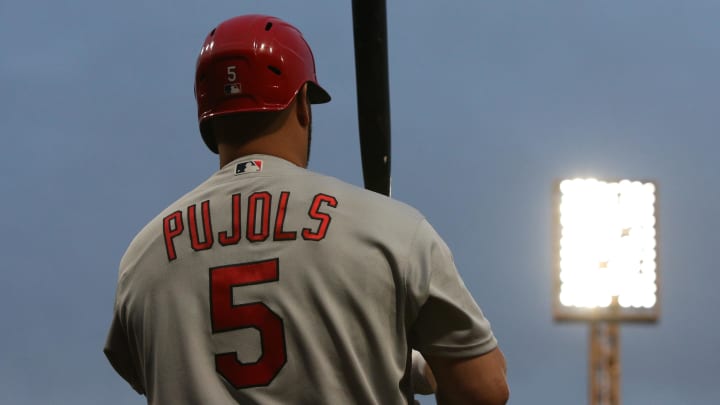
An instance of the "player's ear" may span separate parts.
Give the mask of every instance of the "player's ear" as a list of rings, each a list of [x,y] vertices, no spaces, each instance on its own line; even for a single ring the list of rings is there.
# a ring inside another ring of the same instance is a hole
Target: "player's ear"
[[[298,121],[302,127],[309,127],[311,119],[310,103],[307,91],[307,82],[298,92],[296,98],[296,112]]]

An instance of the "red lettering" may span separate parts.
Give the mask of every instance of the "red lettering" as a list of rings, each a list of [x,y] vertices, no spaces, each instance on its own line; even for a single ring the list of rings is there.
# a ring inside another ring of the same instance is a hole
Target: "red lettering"
[[[163,219],[163,230],[167,255],[170,262],[177,258],[173,239],[182,233],[184,229],[182,218],[182,211],[177,211],[170,214]]]
[[[280,196],[280,200],[278,206],[275,224],[274,240],[295,240],[296,238],[297,232],[293,231],[284,231],[283,229],[287,206],[290,194],[289,192],[282,192]]]
[[[310,228],[304,228],[302,232],[303,238],[307,240],[319,241],[325,238],[330,223],[332,219],[329,214],[319,211],[323,203],[333,208],[337,207],[337,200],[335,197],[323,194],[317,194],[314,199],[308,214],[312,218],[321,221],[316,231],[312,231]]]
[[[204,250],[211,248],[213,244],[213,238],[209,208],[209,201],[207,200],[201,203],[201,215],[203,223],[204,237],[204,241],[200,243],[198,232],[198,225],[196,219],[196,205],[192,205],[188,207],[188,220],[190,228],[191,245],[193,249],[197,251]]]
[[[267,192],[256,192],[251,195],[248,200],[247,233],[247,239],[252,242],[257,242],[266,240],[269,235],[270,209],[271,195]],[[258,204],[262,202],[262,209],[260,221],[260,231],[258,231],[256,222],[257,218]]]
[[[224,246],[236,244],[238,243],[241,237],[241,213],[240,215],[241,207],[241,194],[234,194],[232,197],[232,236],[229,236],[227,231],[220,232],[218,236],[219,242]]]

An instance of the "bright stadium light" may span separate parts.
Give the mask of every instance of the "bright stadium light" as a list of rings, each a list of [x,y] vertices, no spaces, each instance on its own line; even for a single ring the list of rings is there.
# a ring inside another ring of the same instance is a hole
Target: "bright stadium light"
[[[656,225],[656,187],[653,183],[627,180],[611,182],[589,178],[564,180],[557,184],[556,240],[558,261],[556,267],[554,316],[558,320],[582,320],[657,321],[659,309],[659,282],[657,260]]]

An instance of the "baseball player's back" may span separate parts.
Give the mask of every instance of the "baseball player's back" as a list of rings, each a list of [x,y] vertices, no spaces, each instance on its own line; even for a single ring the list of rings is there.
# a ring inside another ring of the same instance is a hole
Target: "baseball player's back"
[[[386,197],[307,170],[312,126],[311,105],[330,102],[330,96],[317,82],[312,52],[299,30],[278,18],[262,15],[247,15],[227,19],[208,33],[196,64],[195,86],[200,134],[208,149],[218,154],[221,170],[155,217],[135,238],[121,261],[113,318],[104,351],[117,372],[152,404],[401,404],[410,402],[413,392],[435,392],[440,402],[500,404],[507,400],[504,360],[488,323],[459,276],[448,248],[418,211]],[[411,362],[411,347],[426,356],[431,373],[423,361]]]
[[[307,171],[279,158],[255,154],[232,162],[153,219],[133,241],[121,262],[116,311],[106,350],[113,365],[151,403],[329,403],[406,403],[412,395],[409,384],[409,334],[432,284],[431,263],[420,263],[445,250],[421,215],[414,209],[380,195]],[[470,349],[482,353],[496,344],[483,317],[462,310],[448,314],[469,318],[487,330],[486,339]],[[437,252],[416,252],[429,247]]]

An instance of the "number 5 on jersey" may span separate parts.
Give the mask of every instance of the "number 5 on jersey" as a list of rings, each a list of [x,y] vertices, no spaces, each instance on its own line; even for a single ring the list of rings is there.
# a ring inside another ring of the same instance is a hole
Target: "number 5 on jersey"
[[[243,363],[238,360],[236,352],[220,353],[215,355],[216,371],[237,389],[269,385],[286,362],[286,356],[283,320],[262,302],[252,302],[237,305],[233,303],[233,288],[279,281],[279,262],[278,258],[264,261],[215,267],[210,269],[210,301],[212,330],[213,334],[248,328],[256,328],[260,333],[262,352],[259,359],[254,363]]]

